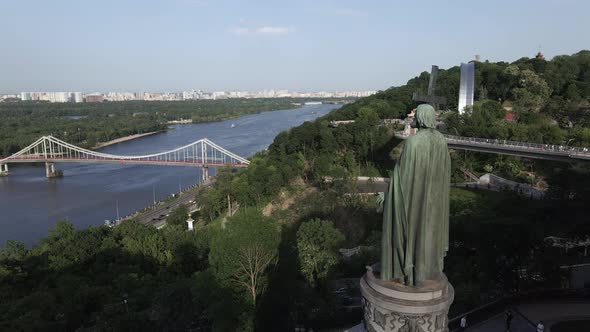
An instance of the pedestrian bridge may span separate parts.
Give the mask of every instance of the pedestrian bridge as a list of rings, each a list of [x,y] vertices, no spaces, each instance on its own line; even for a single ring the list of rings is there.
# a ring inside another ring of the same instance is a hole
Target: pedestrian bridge
[[[448,148],[488,153],[502,154],[528,158],[561,161],[590,161],[590,148],[584,147],[575,147],[559,145],[544,144],[521,142],[496,139],[477,138],[449,135],[444,135],[447,140]],[[412,134],[402,131],[394,133],[398,139],[406,139]]]
[[[6,158],[0,158],[0,174],[8,175],[8,163],[34,163],[45,162],[47,167],[47,177],[56,173],[53,164],[57,162],[108,163],[183,166],[201,166],[206,171],[208,166],[217,166],[228,165],[234,167],[245,167],[249,164],[248,160],[223,148],[206,138],[194,142],[168,151],[145,155],[114,155],[81,148],[51,136],[43,136],[27,147]]]

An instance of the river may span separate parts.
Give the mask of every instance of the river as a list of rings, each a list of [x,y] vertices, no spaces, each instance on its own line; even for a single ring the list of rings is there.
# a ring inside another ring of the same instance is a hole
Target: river
[[[139,165],[55,163],[56,167],[64,172],[64,177],[48,180],[45,176],[44,164],[9,164],[11,175],[0,178],[0,247],[7,240],[19,240],[30,246],[48,234],[48,230],[59,220],[69,220],[78,228],[104,224],[104,219],[116,219],[118,206],[120,216],[125,216],[152,203],[155,191],[155,200],[160,200],[183,188],[197,183],[201,176],[199,168],[185,167]],[[314,105],[294,109],[259,113],[219,122],[177,125],[167,132],[137,139],[102,148],[101,152],[113,154],[132,155],[146,154],[169,150],[207,137],[219,145],[241,156],[248,157],[268,147],[278,133],[326,114],[339,105]]]

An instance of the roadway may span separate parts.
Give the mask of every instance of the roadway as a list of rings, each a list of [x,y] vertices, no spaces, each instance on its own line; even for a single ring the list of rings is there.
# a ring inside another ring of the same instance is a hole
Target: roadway
[[[182,204],[190,206],[195,204],[190,201],[194,201],[197,194],[206,188],[211,187],[215,179],[211,178],[204,183],[179,194],[173,199],[159,203],[155,209],[148,208],[148,209],[136,215],[132,215],[122,221],[134,219],[143,224],[150,225],[158,228],[162,227],[165,223],[166,216],[173,210]]]

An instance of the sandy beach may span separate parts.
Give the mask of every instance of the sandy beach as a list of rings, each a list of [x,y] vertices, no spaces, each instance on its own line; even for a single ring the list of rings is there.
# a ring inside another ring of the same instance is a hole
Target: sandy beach
[[[151,132],[139,134],[136,134],[118,138],[116,139],[105,142],[98,143],[93,149],[98,149],[115,144],[116,144],[127,141],[132,140],[143,137],[155,134],[160,133],[160,131],[154,131],[156,132]]]

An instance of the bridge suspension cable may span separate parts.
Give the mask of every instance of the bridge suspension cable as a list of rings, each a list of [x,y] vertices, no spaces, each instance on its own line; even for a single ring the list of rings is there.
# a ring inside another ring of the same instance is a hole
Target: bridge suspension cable
[[[211,166],[230,165],[236,167],[244,167],[250,164],[248,160],[218,145],[206,138],[194,142],[168,151],[144,155],[116,155],[84,149],[51,136],[43,136],[28,146],[10,156],[0,160],[0,164],[36,162],[100,162],[165,165],[192,166]]]

